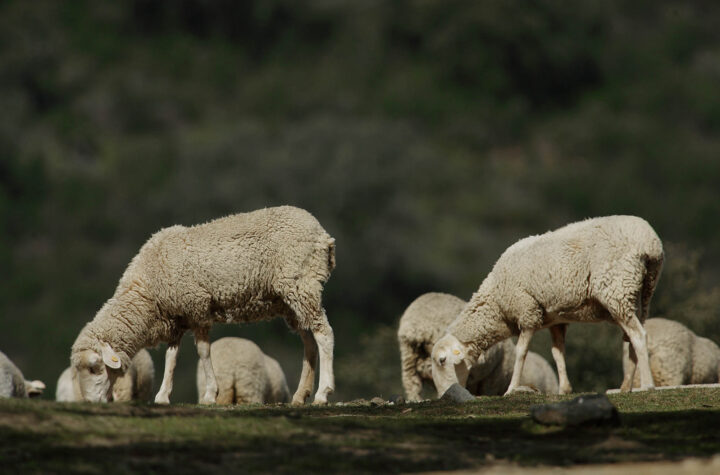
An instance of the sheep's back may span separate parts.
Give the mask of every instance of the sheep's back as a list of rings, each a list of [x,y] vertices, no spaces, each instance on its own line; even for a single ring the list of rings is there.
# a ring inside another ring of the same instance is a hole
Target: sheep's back
[[[647,258],[662,259],[662,244],[651,226],[643,219],[632,216],[610,216],[590,219],[570,224],[545,234],[527,237],[510,246],[499,258],[492,270],[493,282],[507,295],[522,289],[538,301],[547,312],[564,311],[583,307],[596,285],[602,285],[617,272],[614,268]]]
[[[456,296],[444,293],[431,292],[422,295],[413,301],[407,308],[401,317],[398,329],[398,339],[424,346],[431,351],[432,346],[444,333],[446,328],[457,316],[467,303]]]
[[[234,319],[233,309],[251,308],[249,313],[263,314],[280,311],[275,300],[279,289],[284,284],[302,285],[302,282],[326,282],[334,265],[334,241],[311,214],[298,208],[285,206],[232,215],[191,227],[175,226],[161,230],[152,236],[133,260],[123,276],[116,292],[122,292],[137,283],[150,298],[157,301],[165,315],[190,314],[201,317],[215,310],[219,312],[230,311],[229,317]]]

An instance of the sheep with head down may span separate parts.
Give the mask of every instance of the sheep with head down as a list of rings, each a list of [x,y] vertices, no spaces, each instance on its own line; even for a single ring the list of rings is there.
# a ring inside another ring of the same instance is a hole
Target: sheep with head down
[[[608,321],[620,326],[634,349],[633,372],[636,366],[639,370],[642,389],[654,388],[648,357],[646,332],[642,326],[648,315],[649,305],[662,269],[664,255],[661,241],[650,225],[643,219],[632,216],[608,216],[577,222],[544,234],[523,239],[511,246],[502,254],[478,289],[432,350],[432,373],[437,392],[442,393],[454,383],[466,377],[471,367],[490,347],[514,334],[519,334],[512,379],[506,394],[518,388],[531,336],[539,329],[549,327],[553,338],[553,356],[557,366],[561,394],[571,391],[564,360],[564,343],[566,323]],[[622,385],[625,390],[631,385],[632,376],[628,375]]]
[[[174,226],[158,231],[145,243],[126,269],[113,295],[81,331],[72,347],[71,365],[77,374],[81,393],[85,401],[108,401],[115,379],[128,368],[131,359],[141,348],[152,347],[162,342],[168,343],[163,380],[155,399],[157,403],[169,403],[179,341],[188,329],[194,333],[198,353],[207,377],[201,403],[210,404],[216,401],[218,389],[211,362],[209,332],[215,322],[255,322],[282,316],[291,328],[298,331],[305,347],[300,382],[291,402],[302,405],[311,395],[319,356],[320,376],[314,403],[323,405],[334,389],[333,358],[334,336],[321,302],[323,287],[335,265],[334,240],[309,212],[290,206],[283,206],[232,215],[192,227]]]
[[[400,319],[398,331],[398,340],[401,356],[402,383],[408,401],[420,401],[424,381],[432,382],[432,366],[430,356],[433,345],[444,333],[446,328],[464,308],[466,302],[455,296],[444,293],[431,292],[422,295],[413,301],[407,308]],[[504,393],[510,384],[515,357],[515,346],[510,338],[494,345],[477,360],[469,370],[467,380],[459,382],[475,395],[499,395]],[[521,386],[528,387],[544,393],[558,393],[558,378],[546,360],[536,353],[530,352],[520,382]]]
[[[21,398],[36,397],[41,396],[45,388],[45,384],[41,381],[37,380],[31,381],[25,379],[22,373],[19,369],[4,353],[0,352],[0,398]]]
[[[127,371],[116,379],[112,389],[112,396],[108,399],[115,402],[125,402],[134,400],[147,402],[152,401],[154,377],[154,365],[151,357],[147,349],[141,349],[133,358]],[[74,402],[83,400],[77,376],[73,377],[73,367],[68,367],[61,374],[56,385],[56,402]]]
[[[662,318],[652,318],[645,321],[645,328],[647,332],[649,359],[653,380],[656,386],[676,386],[692,384],[710,384],[720,382],[720,347],[711,340],[698,336],[684,325],[679,322]],[[631,349],[626,342],[623,349],[623,363],[624,379],[630,378],[632,372]],[[635,374],[633,381],[633,386],[637,387],[640,383],[639,375]]]
[[[226,337],[213,342],[211,346],[212,364],[217,379],[218,389],[217,404],[239,404],[256,403],[260,404],[285,403],[290,401],[290,395],[284,373],[278,362],[265,354],[256,344],[247,339],[232,337]],[[199,360],[197,368],[197,378],[198,398],[202,397],[206,384],[204,367]]]

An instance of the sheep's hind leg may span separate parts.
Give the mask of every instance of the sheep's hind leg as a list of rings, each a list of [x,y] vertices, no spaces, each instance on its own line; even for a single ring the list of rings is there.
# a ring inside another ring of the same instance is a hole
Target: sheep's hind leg
[[[504,395],[510,395],[519,385],[520,380],[529,346],[530,341],[535,331],[534,329],[524,329],[520,333],[516,347],[515,361],[512,378],[509,386]]]
[[[565,356],[565,339],[567,328],[567,324],[560,324],[549,327],[552,339],[552,355],[554,359],[558,373],[559,383],[559,394],[570,394],[572,391],[572,387],[569,381],[566,365]]]
[[[406,341],[400,340],[401,366],[401,372],[402,382],[405,392],[407,400],[413,402],[421,401],[422,383],[422,379],[418,373],[417,367],[418,361],[418,355],[413,351],[413,347]]]
[[[312,332],[318,347],[320,364],[320,374],[318,388],[314,399],[313,404],[318,405],[327,404],[327,398],[334,390],[333,356],[334,344],[334,334],[326,315],[324,309],[322,309],[321,317],[314,322]]]
[[[193,330],[197,350],[200,361],[205,373],[205,392],[198,402],[201,404],[215,404],[218,392],[218,387],[216,377],[212,366],[210,345],[209,338],[209,328],[202,327]]]
[[[314,386],[315,372],[317,367],[318,351],[316,342],[312,334],[306,330],[298,330],[304,345],[304,352],[302,370],[297,390],[292,399],[292,405],[302,405],[311,396]]]
[[[621,392],[628,392],[632,391],[634,383],[637,366],[637,357],[635,352],[629,341],[625,340],[623,343],[623,363],[627,360],[630,362],[628,367],[624,369],[624,377],[620,388]]]
[[[647,343],[647,334],[639,320],[634,314],[628,321],[618,320],[618,323],[629,337],[632,348],[630,352],[631,362],[633,349],[637,359],[637,363],[633,365],[639,369],[640,373],[640,390],[654,389],[654,383],[650,367]]]
[[[159,390],[155,398],[155,403],[160,404],[169,404],[169,397],[172,391],[174,374],[179,346],[179,342],[169,344],[165,356],[165,362],[163,379]]]

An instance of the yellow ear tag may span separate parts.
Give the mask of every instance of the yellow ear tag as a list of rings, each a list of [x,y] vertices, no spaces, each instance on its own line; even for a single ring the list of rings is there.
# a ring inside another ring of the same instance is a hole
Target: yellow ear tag
[[[453,350],[453,354],[458,355],[460,354],[460,351],[458,350]]]
[[[117,357],[116,356],[112,356],[111,359],[113,362],[117,362],[119,361]]]

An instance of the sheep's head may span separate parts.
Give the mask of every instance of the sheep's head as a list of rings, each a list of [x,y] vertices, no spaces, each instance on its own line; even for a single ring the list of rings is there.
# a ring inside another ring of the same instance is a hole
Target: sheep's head
[[[41,381],[37,380],[31,381],[26,380],[25,383],[26,392],[27,396],[32,398],[41,396],[46,388],[45,384]]]
[[[466,385],[469,372],[469,366],[465,359],[467,354],[466,346],[459,341],[456,337],[448,333],[434,344],[431,357],[432,361],[432,377],[439,397],[443,395],[448,388],[454,383],[458,383],[462,386]]]
[[[73,352],[71,360],[74,390],[84,401],[93,402],[108,402],[111,396],[112,385],[119,374],[122,366],[121,359],[108,343],[103,343],[101,353],[89,349]]]

